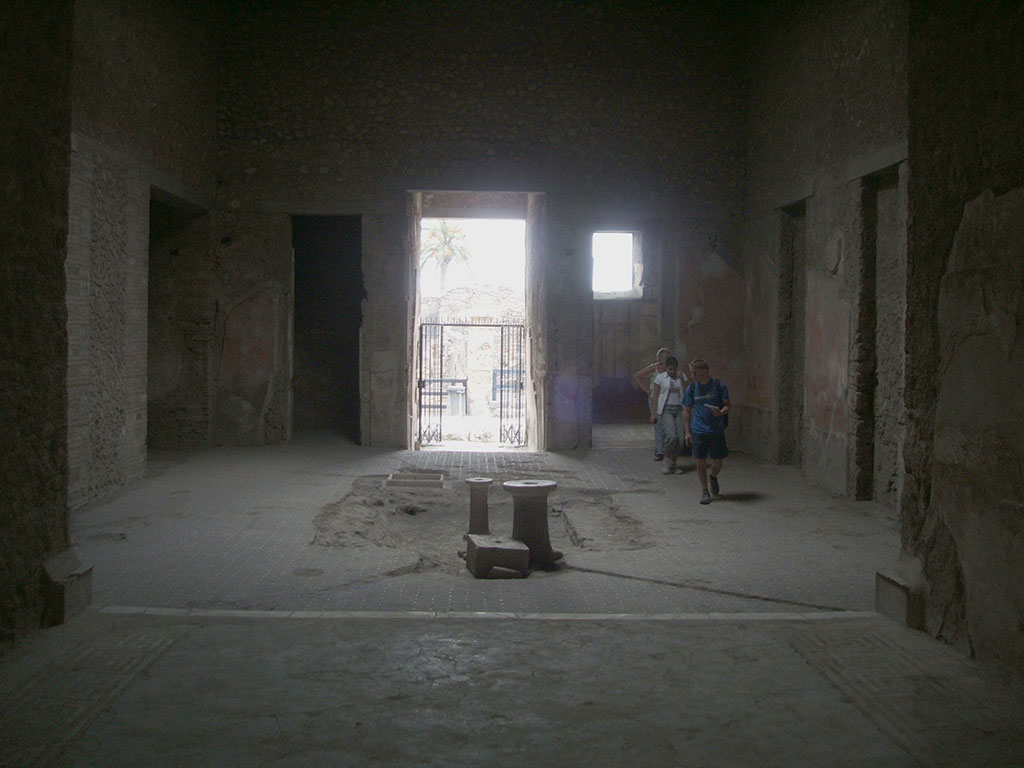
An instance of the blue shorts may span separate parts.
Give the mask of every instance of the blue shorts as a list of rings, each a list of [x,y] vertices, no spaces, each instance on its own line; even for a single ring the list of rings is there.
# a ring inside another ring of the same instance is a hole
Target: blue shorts
[[[706,459],[719,460],[724,459],[729,455],[724,432],[717,432],[713,433],[692,433],[693,449],[693,458]]]

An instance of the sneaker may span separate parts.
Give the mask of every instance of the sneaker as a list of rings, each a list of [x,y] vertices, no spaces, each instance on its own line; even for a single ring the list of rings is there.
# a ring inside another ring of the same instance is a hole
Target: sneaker
[[[700,500],[700,504],[710,504],[711,498],[709,492],[706,490],[704,490]]]
[[[718,478],[714,475],[709,476],[711,494],[715,496],[719,496],[720,488]]]
[[[665,458],[663,454],[655,454],[654,459],[656,461],[661,461]]]
[[[667,475],[671,474],[675,471],[675,467],[670,464],[665,464],[662,469],[662,473]]]

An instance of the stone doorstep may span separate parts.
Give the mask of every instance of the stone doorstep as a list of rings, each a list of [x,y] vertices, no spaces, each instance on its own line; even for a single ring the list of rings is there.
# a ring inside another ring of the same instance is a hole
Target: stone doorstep
[[[444,488],[444,475],[437,473],[393,473],[388,476],[384,483],[385,487],[409,487],[432,488]]]
[[[875,606],[876,612],[908,628],[920,630],[925,630],[923,589],[894,571],[877,571],[875,582]]]
[[[528,546],[521,542],[491,535],[477,534],[468,534],[466,538],[467,542],[466,561],[467,569],[477,578],[489,578],[493,569],[499,569],[494,577],[506,578],[513,577],[509,571],[517,572],[521,577],[527,575],[529,568],[530,551]]]

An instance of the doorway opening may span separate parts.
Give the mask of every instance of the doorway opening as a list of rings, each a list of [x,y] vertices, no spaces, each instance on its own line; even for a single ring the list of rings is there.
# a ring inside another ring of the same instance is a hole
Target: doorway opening
[[[294,282],[293,426],[297,429],[324,429],[340,433],[355,443],[360,444],[359,343],[362,314],[361,304],[365,294],[362,268],[361,216],[293,216]]]
[[[806,310],[806,203],[802,200],[780,209],[778,276],[778,315],[776,325],[776,335],[778,339],[777,363],[778,463],[801,466],[803,453],[804,383],[805,363],[804,357]]]
[[[413,435],[415,447],[452,450],[503,450],[525,447],[529,441],[525,292],[526,270],[526,195],[495,193],[424,193],[417,245],[417,313],[414,360],[415,384],[412,391]]]

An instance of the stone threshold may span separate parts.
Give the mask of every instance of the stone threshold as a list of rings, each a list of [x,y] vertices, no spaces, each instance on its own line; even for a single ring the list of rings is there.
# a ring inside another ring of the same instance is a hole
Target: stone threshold
[[[111,615],[133,615],[208,618],[282,619],[332,619],[339,620],[378,619],[475,619],[490,620],[499,619],[581,621],[610,621],[745,622],[814,621],[880,618],[880,614],[870,611],[761,612],[730,613],[720,612],[698,613],[540,613],[484,612],[404,611],[307,611],[175,608],[171,607],[110,605],[99,609],[100,613]]]

